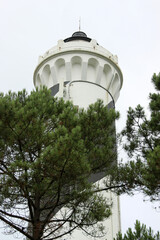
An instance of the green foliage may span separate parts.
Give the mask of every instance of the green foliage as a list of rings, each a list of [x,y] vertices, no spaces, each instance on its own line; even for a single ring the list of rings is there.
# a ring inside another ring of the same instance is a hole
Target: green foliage
[[[116,239],[113,240],[160,240],[160,233],[158,232],[155,234],[154,234],[152,229],[151,228],[147,229],[146,225],[142,224],[142,226],[139,221],[136,221],[135,226],[135,230],[133,231],[130,227],[124,235],[123,237],[121,233],[119,233],[116,238]]]
[[[75,229],[81,229],[90,234],[96,233],[96,227],[93,232],[93,225],[97,226],[97,235],[103,229],[102,224],[97,223],[110,215],[110,205],[96,192],[100,191],[99,187],[93,186],[88,180],[90,175],[110,169],[113,164],[116,160],[116,152],[112,150],[115,149],[114,120],[118,118],[118,114],[114,110],[110,110],[100,101],[89,107],[87,111],[81,110],[77,111],[71,102],[66,102],[62,99],[53,98],[48,90],[45,88],[39,91],[37,90],[28,95],[25,90],[21,92],[15,93],[10,92],[6,95],[0,94],[0,204],[0,219],[15,231],[18,231],[27,237],[32,240],[49,239],[55,239],[71,232]],[[60,209],[65,206],[65,210],[61,213]]]
[[[160,200],[160,74],[158,75],[154,74],[152,80],[153,83],[157,92],[150,94],[149,98],[150,100],[149,106],[150,112],[150,116],[151,117],[147,118],[144,110],[139,104],[135,109],[129,108],[126,125],[125,129],[122,132],[123,139],[125,143],[124,148],[127,152],[129,157],[130,157],[131,161],[126,163],[120,163],[118,168],[112,173],[112,177],[117,183],[124,187],[122,187],[116,190],[120,193],[125,192],[131,193],[133,189],[136,190],[142,190],[145,195],[149,196],[151,200]]]

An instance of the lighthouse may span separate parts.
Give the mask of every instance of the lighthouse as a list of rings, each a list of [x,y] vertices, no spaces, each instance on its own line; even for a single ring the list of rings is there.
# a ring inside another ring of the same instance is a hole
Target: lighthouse
[[[118,65],[118,60],[117,56],[112,54],[107,50],[98,44],[96,40],[90,38],[82,31],[76,32],[70,37],[63,40],[59,40],[56,46],[51,48],[43,55],[39,57],[38,65],[35,70],[34,75],[34,83],[35,87],[40,88],[41,86],[45,86],[51,90],[51,94],[56,97],[72,101],[77,107],[86,109],[90,104],[94,103],[100,98],[108,108],[115,108],[115,104],[119,96],[123,81],[122,73]],[[111,192],[108,192],[104,194],[108,202],[112,204],[112,216],[104,222],[106,229],[106,235],[104,239],[111,240],[115,237],[118,231],[120,231],[120,220],[119,197],[115,194]],[[101,185],[101,182],[105,176],[103,173],[92,175],[92,182],[94,183],[99,182]],[[82,235],[77,230],[70,239],[76,239],[86,240],[92,238]]]

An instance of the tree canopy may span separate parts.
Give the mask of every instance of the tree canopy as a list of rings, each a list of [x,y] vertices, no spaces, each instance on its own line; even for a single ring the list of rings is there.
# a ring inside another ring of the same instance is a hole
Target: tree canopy
[[[146,225],[142,224],[138,221],[136,221],[135,226],[134,232],[130,227],[127,231],[124,235],[124,237],[120,232],[117,236],[116,239],[113,240],[160,240],[160,234],[158,231],[155,235],[152,229],[151,228],[147,228]]]
[[[87,111],[78,109],[70,102],[65,102],[52,97],[50,91],[44,88],[44,89],[33,91],[28,95],[25,90],[17,93],[0,94],[0,220],[4,222],[10,229],[11,233],[15,231],[19,232],[31,240],[52,239],[56,239],[70,233],[76,229],[80,229],[89,234],[99,234],[98,236],[103,234],[103,228],[101,221],[105,218],[109,217],[111,213],[110,206],[103,197],[99,194],[99,186],[93,185],[89,180],[90,176],[94,174],[106,171],[116,162],[116,151],[112,151],[115,147],[114,121],[119,115],[112,109],[109,110],[100,100],[89,107]]]
[[[126,192],[130,193],[133,190],[143,191],[144,194],[149,197],[151,201],[160,201],[160,74],[154,74],[152,78],[152,82],[157,92],[154,93],[150,93],[149,98],[150,101],[149,106],[150,114],[149,118],[145,112],[144,108],[139,105],[134,109],[129,107],[127,118],[126,126],[122,133],[122,144],[124,144],[124,148],[128,155],[131,160],[126,163],[121,162],[116,171],[112,172],[112,176],[116,182],[120,184],[121,188],[117,189],[117,193]]]

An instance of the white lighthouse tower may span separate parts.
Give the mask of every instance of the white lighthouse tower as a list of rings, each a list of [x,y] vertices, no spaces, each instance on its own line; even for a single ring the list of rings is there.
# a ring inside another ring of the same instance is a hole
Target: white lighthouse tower
[[[71,100],[73,104],[86,109],[91,104],[97,101],[97,99],[102,99],[105,105],[108,105],[109,108],[114,108],[117,100],[119,96],[122,85],[123,78],[122,73],[118,65],[118,61],[117,56],[113,55],[108,51],[99,45],[96,41],[88,37],[84,32],[80,31],[76,32],[70,37],[64,40],[59,40],[57,45],[47,51],[44,55],[39,57],[39,61],[34,73],[34,85],[39,88],[44,85],[51,90],[53,96],[64,98],[66,100]],[[110,218],[104,222],[107,234],[103,239],[112,240],[120,229],[120,220],[119,199],[114,193],[109,192],[104,195],[112,205],[112,214]],[[92,239],[82,235],[77,231],[70,239],[83,240]],[[101,181],[102,175],[95,175],[92,182]]]

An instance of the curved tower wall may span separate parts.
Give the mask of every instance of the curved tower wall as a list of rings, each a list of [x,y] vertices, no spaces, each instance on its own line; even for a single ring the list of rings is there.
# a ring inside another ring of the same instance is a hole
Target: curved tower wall
[[[94,102],[98,99],[102,99],[105,104],[113,103],[117,101],[122,85],[122,74],[120,69],[117,64],[117,57],[113,55],[105,49],[97,44],[95,40],[88,42],[81,40],[66,42],[66,44],[63,40],[59,40],[57,46],[52,48],[39,58],[39,63],[34,73],[34,83],[35,87],[39,87],[44,85],[52,90],[52,94],[58,97],[63,97],[64,99],[73,101],[74,104],[86,108],[90,104]]]
[[[72,38],[64,40],[59,40],[57,45],[49,50],[42,56],[39,57],[39,62],[34,73],[34,85],[39,88],[43,85],[50,89],[51,89],[52,95],[60,98],[62,97],[66,100],[71,100],[73,104],[86,109],[90,104],[95,102],[99,99],[102,99],[105,105],[114,108],[116,102],[119,96],[121,87],[122,87],[123,77],[120,69],[118,65],[118,61],[117,56],[112,55],[109,51],[98,45],[96,41],[85,37],[78,37]],[[120,231],[120,221],[119,198],[114,194],[110,192],[103,194],[113,206],[112,209],[112,216],[103,224],[106,226],[107,234],[104,239],[111,240],[115,237],[118,231]],[[84,236],[76,230],[71,239],[78,239],[85,240],[90,238]],[[94,176],[94,182],[98,181],[103,181],[101,173],[99,176]]]

